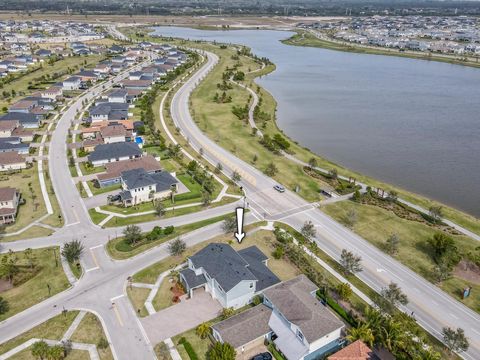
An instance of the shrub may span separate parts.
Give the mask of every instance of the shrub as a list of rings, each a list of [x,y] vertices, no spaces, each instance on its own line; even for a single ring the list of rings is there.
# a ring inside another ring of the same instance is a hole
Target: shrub
[[[98,340],[97,347],[100,349],[104,349],[108,348],[109,344],[109,343],[106,339],[102,337],[99,341]]]
[[[165,227],[164,232],[163,230],[164,235],[169,235],[173,233],[174,231],[174,226],[170,225],[172,226],[169,226]]]
[[[178,343],[181,345],[183,345],[184,348],[191,360],[198,360],[198,357],[193,348],[191,344],[187,341],[185,337],[180,338],[180,339]]]

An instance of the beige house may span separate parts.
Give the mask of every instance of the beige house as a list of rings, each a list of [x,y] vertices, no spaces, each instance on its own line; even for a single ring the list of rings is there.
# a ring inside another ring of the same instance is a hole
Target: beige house
[[[15,222],[15,219],[17,212],[20,199],[20,194],[17,189],[8,187],[3,187],[5,188],[0,188],[0,224],[7,224]]]
[[[25,169],[27,167],[27,163],[24,157],[16,152],[0,152],[0,171],[4,171],[17,170]]]

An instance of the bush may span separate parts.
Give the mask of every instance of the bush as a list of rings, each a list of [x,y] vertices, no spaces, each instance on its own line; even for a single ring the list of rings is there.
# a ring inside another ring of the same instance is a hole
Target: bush
[[[183,345],[184,348],[188,355],[191,360],[198,360],[198,357],[193,348],[191,344],[187,341],[185,337],[182,337],[178,342],[178,344]]]
[[[281,246],[277,245],[275,249],[272,254],[273,257],[278,260],[282,258],[284,254],[284,248]]]
[[[109,344],[109,343],[106,339],[102,337],[99,341],[98,340],[97,347],[100,349],[104,349],[108,348]]]
[[[169,226],[165,227],[164,232],[163,230],[164,235],[169,235],[173,233],[174,231],[174,226],[170,225],[172,226]]]
[[[331,308],[349,324],[354,327],[358,326],[358,321],[342,307],[332,298],[324,294],[319,290],[317,292],[317,296],[325,301],[330,308]]]

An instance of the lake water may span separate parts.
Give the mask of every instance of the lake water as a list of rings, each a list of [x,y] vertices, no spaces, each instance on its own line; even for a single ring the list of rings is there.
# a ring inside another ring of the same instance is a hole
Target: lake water
[[[271,92],[278,102],[277,122],[288,136],[322,156],[356,171],[437,200],[480,217],[480,69],[442,63],[394,57],[348,53],[317,48],[295,47],[282,44],[280,40],[291,36],[289,32],[258,30],[213,31],[170,27],[158,27],[155,32],[162,35],[190,39],[242,44],[249,46],[256,55],[268,57],[277,67],[276,71],[256,81]]]

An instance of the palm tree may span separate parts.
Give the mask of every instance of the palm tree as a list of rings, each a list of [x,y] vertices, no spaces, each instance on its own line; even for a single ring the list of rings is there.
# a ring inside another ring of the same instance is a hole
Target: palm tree
[[[401,324],[392,319],[389,319],[384,322],[384,325],[381,330],[380,336],[381,344],[387,349],[392,352],[396,352],[399,349],[405,347],[405,340],[406,334]]]
[[[47,359],[50,360],[62,360],[64,357],[64,351],[63,347],[59,345],[55,345],[55,346],[50,347],[49,351],[48,349]]]
[[[34,358],[42,360],[46,358],[48,354],[49,350],[49,348],[48,344],[44,341],[38,341],[33,344],[31,348],[31,353]]]
[[[81,241],[77,240],[72,240],[72,241],[65,243],[65,244],[61,252],[62,256],[69,262],[71,263],[75,262],[79,260],[84,251],[84,247]]]
[[[210,334],[211,330],[211,326],[209,322],[205,322],[201,324],[196,328],[196,334],[202,339],[204,339]]]
[[[361,340],[369,346],[372,347],[375,340],[375,338],[372,331],[368,326],[367,324],[363,324],[355,328],[352,328],[347,331],[348,332],[347,339],[351,342],[353,342],[357,340]]]

